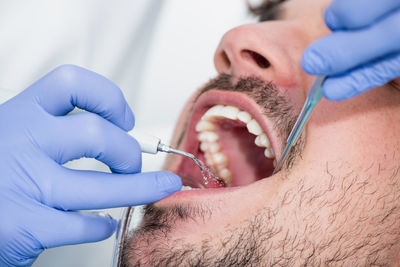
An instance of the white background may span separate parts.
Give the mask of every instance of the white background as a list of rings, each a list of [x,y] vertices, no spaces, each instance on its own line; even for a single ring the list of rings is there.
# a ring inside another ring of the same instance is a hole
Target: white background
[[[135,89],[137,93],[132,105],[136,118],[137,127],[160,137],[167,143],[170,138],[174,124],[186,100],[196,88],[216,75],[213,65],[213,54],[223,34],[232,27],[255,20],[249,16],[245,7],[245,0],[206,0],[196,1],[171,0],[165,1],[161,13],[161,18],[157,21],[155,37],[150,45],[150,52],[148,58],[143,62],[144,74],[140,87]],[[42,254],[33,266],[51,267],[55,266],[60,267],[74,266],[101,267],[110,266],[113,249],[114,235],[108,240],[96,243],[49,249]],[[157,155],[155,156],[144,156],[143,171],[156,170],[160,168],[163,156]],[[120,209],[115,209],[110,212],[115,217],[119,217]]]

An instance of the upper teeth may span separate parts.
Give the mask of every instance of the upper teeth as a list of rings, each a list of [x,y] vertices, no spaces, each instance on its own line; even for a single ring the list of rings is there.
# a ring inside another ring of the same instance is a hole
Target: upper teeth
[[[255,119],[250,120],[247,124],[247,128],[249,132],[257,136],[261,134],[265,134],[264,133],[261,127]]]
[[[211,131],[215,130],[215,125],[212,123],[206,120],[200,120],[196,126],[196,131],[200,132],[201,131]]]
[[[236,107],[232,106],[225,106],[221,111],[223,117],[225,117],[232,120],[236,120],[237,118],[237,116],[240,110]]]
[[[203,131],[202,129],[198,135],[198,137],[199,141],[204,142],[209,142],[209,143],[217,141],[219,137],[215,132],[211,131]]]
[[[239,120],[247,124],[251,119],[252,121],[252,117],[248,112],[244,111],[240,111],[242,112],[239,112],[237,116]]]
[[[234,106],[215,105],[208,110],[197,124],[195,129],[198,133],[198,139],[200,142],[200,148],[205,154],[207,164],[215,170],[217,175],[225,180],[225,184],[231,185],[232,173],[227,169],[228,159],[224,154],[220,152],[220,146],[217,141],[219,137],[216,132],[213,131],[216,129],[214,122],[216,118],[226,118],[232,120],[238,120],[246,124],[248,132],[256,136],[255,143],[258,147],[264,147],[265,151],[264,155],[270,159],[274,159],[275,157],[270,141],[260,125],[248,112],[240,110],[240,109]]]
[[[266,147],[271,148],[271,145],[269,140],[265,133],[262,133],[257,136],[255,140],[255,144],[260,147]]]

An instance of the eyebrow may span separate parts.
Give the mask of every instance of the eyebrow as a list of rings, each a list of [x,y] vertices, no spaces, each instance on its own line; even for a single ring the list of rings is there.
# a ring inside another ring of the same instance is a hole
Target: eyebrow
[[[250,12],[256,16],[259,16],[259,21],[268,21],[281,19],[280,18],[283,12],[282,4],[288,0],[264,0],[262,3],[255,7],[251,6],[248,2],[248,5]]]

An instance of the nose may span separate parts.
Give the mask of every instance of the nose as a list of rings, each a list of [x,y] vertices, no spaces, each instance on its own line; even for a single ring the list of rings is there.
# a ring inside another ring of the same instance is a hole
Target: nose
[[[244,26],[238,27],[231,30],[224,35],[214,55],[214,62],[216,69],[219,74],[223,73],[238,77],[246,77],[250,76],[265,77],[266,72],[271,68],[271,63],[266,52],[262,47],[263,42],[262,37],[257,35],[257,31],[252,30],[252,25],[246,25]]]

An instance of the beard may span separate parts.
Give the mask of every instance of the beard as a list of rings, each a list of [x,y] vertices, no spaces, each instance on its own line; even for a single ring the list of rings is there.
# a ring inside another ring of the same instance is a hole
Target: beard
[[[400,210],[398,206],[400,194],[398,179],[398,167],[386,167],[384,172],[379,164],[378,176],[374,167],[367,168],[348,166],[344,163],[326,163],[326,171],[318,176],[319,181],[305,175],[292,177],[289,170],[301,156],[305,137],[301,137],[291,153],[284,169],[288,179],[294,179],[298,182],[292,187],[288,187],[279,193],[279,197],[251,216],[244,219],[237,226],[228,225],[217,235],[203,235],[196,243],[175,237],[174,232],[178,224],[205,223],[213,216],[213,212],[222,212],[201,204],[194,205],[178,204],[168,207],[146,206],[142,225],[131,234],[124,246],[122,266],[304,266],[308,265],[315,266],[354,266],[371,265],[388,266],[396,261],[400,231]],[[270,118],[274,119],[275,129],[285,141],[296,120],[294,109],[274,85],[252,78],[241,79],[236,85],[231,85],[229,76],[223,75],[207,84],[202,93],[211,89],[239,91],[251,96]],[[373,172],[374,180],[370,181]]]

